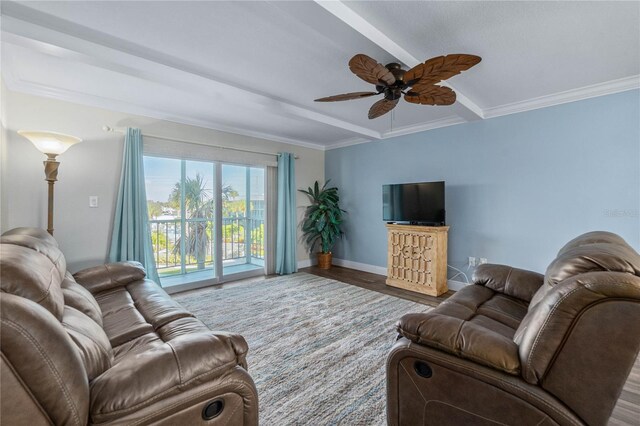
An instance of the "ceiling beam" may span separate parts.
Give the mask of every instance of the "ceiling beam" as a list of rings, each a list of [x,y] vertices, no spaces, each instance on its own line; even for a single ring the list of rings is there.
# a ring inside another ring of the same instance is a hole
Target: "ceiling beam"
[[[133,44],[60,19],[12,2],[3,2],[2,15],[2,41],[18,45],[48,55],[100,67],[115,72],[164,84],[194,93],[209,95],[220,101],[238,105],[251,109],[284,115],[330,126],[370,139],[382,139],[380,132],[334,117],[228,82],[195,65]]]
[[[316,3],[371,41],[390,54],[409,68],[411,68],[422,62],[389,37],[376,27],[369,22],[340,0],[315,0]],[[455,90],[457,97],[457,101],[454,105],[454,109],[457,115],[468,121],[480,120],[484,118],[483,110],[476,104],[446,81],[441,84]]]

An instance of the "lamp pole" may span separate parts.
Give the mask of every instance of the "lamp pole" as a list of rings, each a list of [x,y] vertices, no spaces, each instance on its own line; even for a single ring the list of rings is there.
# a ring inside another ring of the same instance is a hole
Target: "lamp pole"
[[[45,169],[45,179],[48,183],[48,215],[47,230],[49,234],[53,236],[54,229],[53,227],[54,205],[54,185],[57,180],[58,170],[60,162],[56,161],[55,162],[56,156],[55,154],[47,154],[48,158],[43,162]]]

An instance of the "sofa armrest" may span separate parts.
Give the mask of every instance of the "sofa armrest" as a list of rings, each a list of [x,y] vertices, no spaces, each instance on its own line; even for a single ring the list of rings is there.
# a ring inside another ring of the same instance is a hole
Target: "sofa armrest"
[[[192,389],[226,374],[243,364],[248,350],[247,344],[242,336],[234,334],[196,333],[177,337],[162,345],[122,360],[96,378],[91,384],[91,416],[94,423],[108,422],[128,415],[163,400]]]
[[[474,284],[482,285],[498,292],[529,302],[531,301],[534,295],[544,282],[544,275],[536,272],[511,267],[505,265],[491,264],[482,264],[475,269],[472,280]]]
[[[495,369],[517,376],[520,372],[520,361],[518,351],[518,346],[513,340],[474,323],[457,318],[432,312],[416,313],[404,315],[396,324],[399,334],[415,343],[435,348]]]
[[[144,279],[146,275],[145,269],[139,262],[131,261],[126,261],[101,265],[85,269],[78,272],[73,275],[75,280],[94,294],[116,287],[124,286],[132,282]]]

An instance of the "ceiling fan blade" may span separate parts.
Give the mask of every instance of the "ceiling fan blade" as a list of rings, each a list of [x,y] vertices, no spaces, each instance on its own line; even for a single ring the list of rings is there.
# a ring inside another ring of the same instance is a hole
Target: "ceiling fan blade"
[[[363,98],[379,94],[379,92],[354,92],[352,93],[348,93],[336,95],[331,96],[317,99],[315,99],[315,102],[327,102],[342,101]]]
[[[426,105],[450,105],[456,102],[456,93],[451,89],[447,87],[432,85],[430,86],[415,86],[405,94],[405,100],[411,103]]]
[[[382,99],[373,104],[369,111],[368,116],[369,119],[373,119],[381,116],[387,113],[393,109],[397,104],[400,98],[396,98],[398,99],[392,100]]]
[[[478,64],[481,60],[480,56],[464,54],[450,54],[450,55],[435,57],[430,59],[423,63],[416,66],[405,73],[404,80],[408,86],[417,85],[431,85],[452,77]]]
[[[366,55],[362,54],[356,54],[349,62],[350,70],[357,76],[365,81],[375,85],[392,85],[396,80],[393,74],[383,65]]]

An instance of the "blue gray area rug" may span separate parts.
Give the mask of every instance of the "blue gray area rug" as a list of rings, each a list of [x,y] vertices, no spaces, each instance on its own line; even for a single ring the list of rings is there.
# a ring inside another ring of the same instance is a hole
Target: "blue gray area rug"
[[[313,425],[386,426],[385,401],[385,363],[387,354],[395,339],[394,324],[403,314],[411,312],[427,312],[430,307],[339,282],[303,273],[220,288],[209,288],[173,296],[212,329],[235,332],[244,336],[249,344],[248,367],[258,389],[261,426]],[[610,426],[640,426],[640,357],[635,365],[609,422]]]
[[[243,335],[249,343],[248,365],[258,390],[260,411],[260,424],[267,426],[300,425],[385,425],[385,363],[387,354],[396,337],[394,324],[404,313],[429,311],[430,307],[339,282],[303,273],[218,289],[210,288],[173,296],[213,330],[233,331]]]

